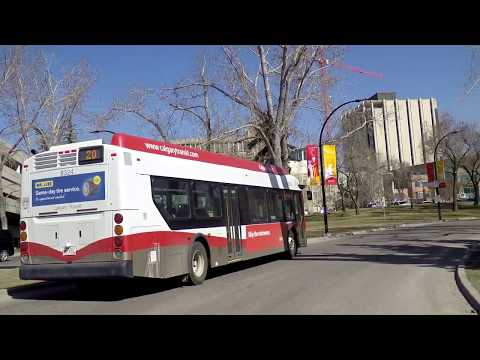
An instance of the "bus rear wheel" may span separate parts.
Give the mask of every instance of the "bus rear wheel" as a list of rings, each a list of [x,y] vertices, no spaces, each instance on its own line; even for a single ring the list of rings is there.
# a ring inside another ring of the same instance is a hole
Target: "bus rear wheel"
[[[202,283],[205,279],[207,275],[209,265],[207,253],[205,248],[203,244],[197,241],[193,244],[189,262],[189,273],[187,276],[187,280],[190,284],[194,285],[198,285]]]

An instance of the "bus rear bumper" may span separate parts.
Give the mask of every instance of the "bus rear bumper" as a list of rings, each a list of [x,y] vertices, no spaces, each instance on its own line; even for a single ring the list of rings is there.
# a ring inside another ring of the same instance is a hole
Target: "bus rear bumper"
[[[21,264],[19,274],[20,279],[25,280],[50,280],[71,279],[94,278],[133,278],[133,270],[132,261],[118,261],[116,262],[105,262],[83,263],[59,264]]]

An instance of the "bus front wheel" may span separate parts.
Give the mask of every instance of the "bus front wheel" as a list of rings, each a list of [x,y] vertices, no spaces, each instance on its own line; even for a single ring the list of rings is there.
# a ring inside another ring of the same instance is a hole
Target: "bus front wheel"
[[[205,280],[209,266],[208,261],[207,253],[204,246],[201,242],[196,241],[192,247],[191,253],[189,261],[189,273],[187,277],[188,282],[193,285],[197,285],[201,284]]]

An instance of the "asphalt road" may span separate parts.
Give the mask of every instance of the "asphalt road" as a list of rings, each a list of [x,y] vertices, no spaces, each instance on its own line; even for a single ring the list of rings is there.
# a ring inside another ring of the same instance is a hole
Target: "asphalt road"
[[[111,281],[84,285],[63,287],[55,283],[13,291],[0,296],[0,314],[470,314],[474,313],[457,288],[454,278],[454,268],[464,254],[465,248],[480,239],[480,221],[464,221],[428,226],[314,241],[296,260],[283,260],[275,256],[217,269],[205,283],[199,286],[183,286],[176,280],[139,280],[115,282]]]

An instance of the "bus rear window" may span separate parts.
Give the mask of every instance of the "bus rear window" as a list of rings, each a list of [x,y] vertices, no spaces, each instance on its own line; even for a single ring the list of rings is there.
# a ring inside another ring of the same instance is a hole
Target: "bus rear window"
[[[81,148],[79,151],[78,159],[78,163],[79,165],[103,162],[103,146],[95,146],[93,147],[89,147]]]

